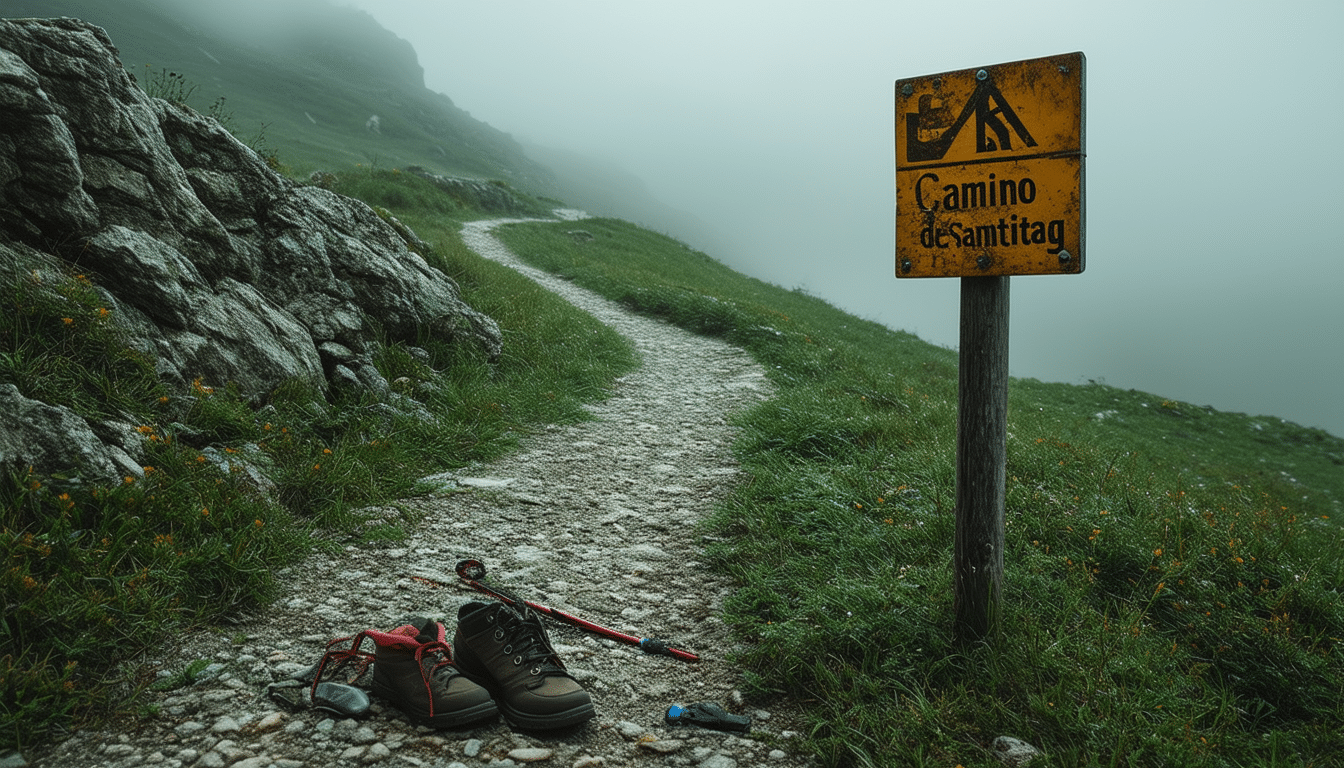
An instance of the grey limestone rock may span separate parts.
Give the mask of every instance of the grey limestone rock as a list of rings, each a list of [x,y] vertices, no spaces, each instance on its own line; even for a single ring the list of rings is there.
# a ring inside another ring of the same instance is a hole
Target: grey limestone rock
[[[992,744],[992,750],[995,756],[1008,768],[1019,768],[1027,765],[1043,753],[1031,744],[1014,737],[1006,736],[998,736]]]
[[[0,19],[0,237],[0,280],[22,275],[33,260],[90,276],[132,348],[154,356],[156,372],[169,386],[184,389],[197,379],[216,387],[232,382],[247,397],[259,398],[285,381],[303,378],[324,391],[336,383],[386,397],[390,389],[372,363],[381,338],[410,343],[425,333],[478,350],[493,361],[501,353],[501,335],[494,321],[462,302],[457,284],[406,246],[424,247],[404,225],[390,223],[362,202],[286,179],[215,121],[186,107],[147,96],[120,64],[116,48],[102,29],[78,20]],[[96,474],[112,473],[121,456],[107,457],[87,427],[66,434],[66,448],[25,452],[29,458],[65,461],[78,453]],[[78,416],[49,412],[52,427],[78,426]]]
[[[79,471],[90,479],[111,480],[127,474],[141,475],[143,470],[124,450],[114,444],[103,444],[87,421],[67,408],[50,405],[24,397],[13,384],[2,384],[0,388],[0,413],[5,417],[0,422],[0,465],[20,470],[30,466],[43,467],[55,472]]]

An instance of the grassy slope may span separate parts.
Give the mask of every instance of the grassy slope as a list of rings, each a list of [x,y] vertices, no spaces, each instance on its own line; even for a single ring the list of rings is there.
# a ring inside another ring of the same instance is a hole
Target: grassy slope
[[[360,164],[387,169],[415,164],[443,174],[502,180],[532,193],[552,194],[555,180],[548,169],[530,160],[510,136],[472,118],[445,96],[425,89],[412,49],[359,11],[333,8],[320,0],[287,0],[278,4],[257,0],[237,0],[226,5],[203,4],[195,9],[179,1],[175,10],[164,10],[165,0],[7,0],[0,8],[3,17],[75,16],[105,28],[120,52],[123,65],[151,93],[155,82],[169,71],[182,76],[189,97],[182,100],[204,113],[222,96],[219,112],[234,133],[260,151],[275,151],[298,176],[317,170],[340,170]],[[291,8],[311,10],[308,22],[295,23]],[[366,121],[375,114],[381,118],[380,133],[367,130]],[[221,19],[239,26],[240,31],[232,34],[217,27]]]
[[[761,691],[784,690],[809,703],[814,745],[829,765],[996,766],[986,747],[1001,733],[1025,738],[1047,749],[1050,765],[1325,765],[1344,748],[1341,713],[1344,566],[1337,559],[1344,442],[1316,429],[1189,406],[1134,391],[1015,380],[1011,388],[1004,632],[993,646],[956,647],[950,637],[956,395],[956,356],[910,336],[855,319],[814,298],[747,279],[674,241],[611,219],[584,223],[596,239],[584,243],[564,234],[573,224],[511,226],[503,236],[522,257],[641,310],[743,345],[770,368],[781,394],[741,419],[740,457],[751,476],[711,524],[721,538],[715,562],[740,580],[729,618],[751,644],[741,659]]]

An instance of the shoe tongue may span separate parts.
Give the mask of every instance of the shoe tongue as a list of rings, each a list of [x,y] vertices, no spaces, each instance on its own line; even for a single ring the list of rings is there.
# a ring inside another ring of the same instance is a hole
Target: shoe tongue
[[[438,629],[438,623],[431,619],[424,619],[417,623],[418,633],[415,639],[420,643],[424,643],[435,642],[440,640]]]
[[[509,625],[521,621],[524,617],[517,607],[504,602],[492,603],[478,615],[484,617],[488,616],[490,621],[505,625]]]

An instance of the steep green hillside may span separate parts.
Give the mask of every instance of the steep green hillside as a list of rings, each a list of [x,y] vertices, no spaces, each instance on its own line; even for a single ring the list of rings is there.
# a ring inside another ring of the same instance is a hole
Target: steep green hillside
[[[655,198],[635,176],[606,162],[552,148],[519,145],[510,135],[471,117],[447,96],[427,89],[415,50],[362,11],[335,6],[330,0],[248,0],[220,3],[183,0],[7,0],[0,4],[0,17],[75,16],[104,27],[121,52],[122,63],[151,94],[177,99],[220,118],[238,137],[262,153],[273,155],[297,178],[316,170],[339,171],[359,165],[385,169],[417,165],[443,175],[500,180],[528,193],[561,200],[597,214],[615,216],[693,240],[705,248],[717,237],[706,223]],[[470,76],[487,76],[491,62],[483,62]],[[379,116],[377,132],[368,125],[373,115]]]
[[[104,27],[120,51],[122,62],[147,91],[175,89],[198,111],[217,113],[238,137],[258,148],[274,152],[298,176],[317,169],[339,170],[359,165],[387,168],[419,165],[441,174],[503,180],[534,194],[555,194],[555,177],[549,169],[531,160],[509,135],[474,119],[445,96],[426,89],[414,49],[363,12],[319,0],[237,0],[226,3],[170,2],[163,0],[7,0],[0,8],[4,18],[74,16]]]
[[[1344,597],[1340,500],[1344,499],[1344,440],[1278,420],[1218,412],[1132,390],[1015,380],[1010,385],[1003,627],[996,643],[959,645],[952,639],[957,355],[842,312],[813,297],[749,279],[675,241],[614,219],[583,222],[591,238],[575,240],[570,223],[510,225],[500,235],[522,258],[642,311],[745,347],[766,365],[780,391],[742,417],[738,454],[749,477],[713,520],[710,559],[738,583],[726,614],[745,643],[740,660],[758,691],[789,693],[808,708],[811,742],[826,766],[999,767],[989,747],[999,734],[1025,738],[1046,750],[1048,766],[1325,766],[1344,752]]]

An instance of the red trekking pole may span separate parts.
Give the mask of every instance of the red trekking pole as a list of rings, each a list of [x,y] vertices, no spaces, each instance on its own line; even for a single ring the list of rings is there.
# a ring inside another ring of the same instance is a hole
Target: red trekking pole
[[[670,647],[666,641],[649,638],[640,638],[611,629],[580,618],[560,610],[519,598],[501,590],[484,585],[479,580],[484,578],[486,568],[479,560],[468,559],[458,562],[456,571],[466,584],[476,590],[515,607],[522,605],[556,619],[612,639],[638,646],[647,653],[672,656],[687,661],[698,661],[699,657],[686,651]]]

